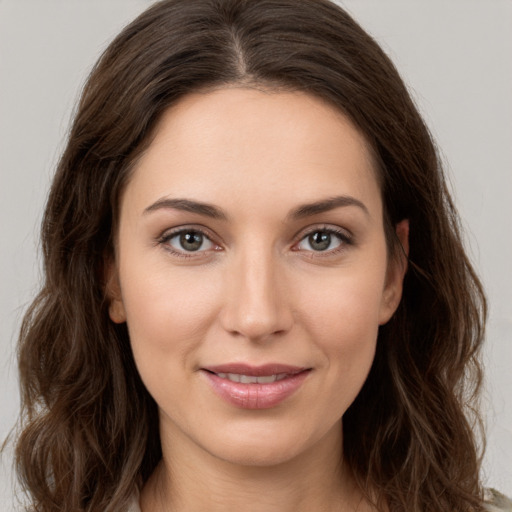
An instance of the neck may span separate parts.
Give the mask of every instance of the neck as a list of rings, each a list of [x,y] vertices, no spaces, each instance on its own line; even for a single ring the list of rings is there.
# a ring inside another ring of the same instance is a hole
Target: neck
[[[361,503],[362,499],[348,470],[342,462],[341,425],[337,424],[329,433],[305,452],[289,460],[271,465],[236,464],[216,457],[184,439],[162,439],[163,459],[142,491],[141,504],[143,512],[188,512],[203,510],[207,512],[249,510],[253,512],[304,512],[313,510],[317,512],[334,512],[354,510],[359,506],[358,511],[367,510]]]

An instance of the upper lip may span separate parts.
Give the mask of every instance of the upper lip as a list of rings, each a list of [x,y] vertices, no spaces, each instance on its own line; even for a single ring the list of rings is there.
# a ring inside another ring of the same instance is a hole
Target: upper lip
[[[283,374],[296,374],[308,369],[310,368],[275,363],[271,363],[262,365],[253,365],[241,363],[229,363],[225,364],[202,367],[202,369],[213,373],[229,373],[250,376],[265,376]]]

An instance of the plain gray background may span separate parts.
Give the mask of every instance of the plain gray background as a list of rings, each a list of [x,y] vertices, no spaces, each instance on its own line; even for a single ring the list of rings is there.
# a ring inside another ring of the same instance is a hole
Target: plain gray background
[[[507,0],[348,0],[341,2],[369,32],[373,34],[391,56],[408,84],[442,150],[466,232],[469,251],[486,287],[490,304],[490,316],[485,353],[486,381],[484,413],[488,429],[488,446],[484,464],[484,478],[487,483],[512,496],[512,228],[512,2]],[[152,2],[146,0],[0,0],[0,382],[0,440],[5,437],[15,422],[18,404],[17,378],[14,353],[17,331],[23,311],[37,290],[39,275],[38,229],[45,198],[55,163],[62,148],[71,113],[81,85],[94,62],[110,40],[124,25]],[[13,510],[11,458],[8,452],[0,463],[0,510]]]

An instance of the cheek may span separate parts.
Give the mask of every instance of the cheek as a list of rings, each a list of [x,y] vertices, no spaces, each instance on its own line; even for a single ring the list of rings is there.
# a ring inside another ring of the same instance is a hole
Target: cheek
[[[373,272],[355,272],[345,275],[340,275],[338,279],[331,279],[323,283],[317,282],[315,286],[309,286],[309,293],[303,295],[303,303],[309,306],[301,308],[304,314],[303,323],[308,332],[309,339],[314,340],[318,352],[329,374],[329,384],[337,400],[344,401],[340,405],[342,413],[355,398],[366,378],[374,358],[379,326],[379,315],[384,277],[384,271]],[[343,389],[343,393],[339,394],[339,389]]]
[[[197,274],[193,276],[186,272],[171,272],[168,265],[160,266],[156,264],[147,266],[148,270],[138,272],[127,268],[130,282],[124,281],[123,294],[133,356],[140,376],[149,393],[163,411],[171,411],[175,422],[186,422],[187,403],[192,403],[197,398],[194,394],[194,378],[197,367],[197,357],[209,327],[215,317],[218,300],[218,288],[213,280],[204,278]]]
[[[307,314],[308,318],[307,324],[316,331],[318,338],[331,338],[334,333],[343,334],[343,338],[356,342],[359,338],[362,342],[365,337],[375,335],[378,329],[385,275],[384,269],[375,269],[367,268],[359,271],[351,269],[346,272],[341,270],[338,275],[331,274],[311,282],[304,282],[299,285],[302,289],[297,291],[303,305],[300,309]]]
[[[121,268],[122,293],[133,352],[141,374],[152,371],[157,367],[167,367],[186,364],[192,366],[193,362],[189,357],[201,342],[212,320],[216,315],[220,298],[219,289],[211,275],[205,276],[201,275],[201,270],[196,268],[192,271],[178,270],[165,263],[155,262],[142,268],[125,261],[125,266]]]

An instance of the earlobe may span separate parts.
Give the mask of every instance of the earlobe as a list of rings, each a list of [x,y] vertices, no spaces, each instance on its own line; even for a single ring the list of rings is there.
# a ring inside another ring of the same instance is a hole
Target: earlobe
[[[113,322],[118,324],[126,322],[126,316],[124,308],[122,301],[117,299],[111,301],[109,305],[109,314],[110,318]]]
[[[396,256],[392,257],[388,263],[388,267],[385,287],[383,292],[380,315],[379,324],[382,325],[388,322],[397,309],[401,299],[402,295],[404,277],[407,270],[407,260],[409,252],[409,219],[404,219],[396,225],[395,232],[401,247],[399,247]]]
[[[126,320],[126,315],[123,301],[121,291],[117,268],[113,262],[109,262],[106,266],[106,278],[105,291],[109,306],[108,310],[110,319],[115,323],[124,323]]]

